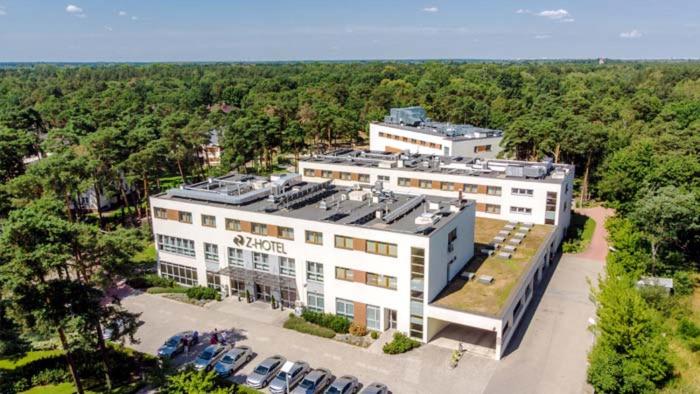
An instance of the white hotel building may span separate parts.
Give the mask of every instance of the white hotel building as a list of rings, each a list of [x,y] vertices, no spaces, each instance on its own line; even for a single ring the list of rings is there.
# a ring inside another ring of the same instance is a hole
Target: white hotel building
[[[301,159],[299,169],[305,180],[316,181],[330,180],[339,185],[346,186],[357,184],[374,185],[381,181],[383,188],[400,193],[419,193],[449,198],[468,199],[475,202],[476,216],[517,222],[556,225],[555,245],[559,245],[570,223],[574,170],[572,165],[537,162],[414,154],[352,150],[341,150],[323,155],[317,155]]]
[[[334,184],[329,180],[303,180],[299,174],[286,174],[265,178],[247,175],[231,174],[201,183],[185,186],[151,197],[154,236],[157,244],[159,274],[186,286],[200,285],[218,288],[225,294],[243,296],[247,293],[253,299],[270,303],[273,298],[287,307],[301,305],[316,310],[342,315],[380,331],[395,328],[423,341],[428,341],[438,328],[429,326],[428,302],[438,295],[474,255],[474,225],[476,204],[450,196],[444,197],[389,192],[369,185],[347,187]],[[494,333],[501,329],[499,322],[492,324]]]

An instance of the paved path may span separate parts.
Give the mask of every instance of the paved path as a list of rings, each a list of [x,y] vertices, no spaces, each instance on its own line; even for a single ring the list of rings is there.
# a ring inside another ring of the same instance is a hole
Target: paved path
[[[574,210],[580,214],[591,217],[597,223],[590,243],[587,249],[583,252],[576,255],[576,257],[604,262],[608,252],[607,231],[605,228],[605,222],[607,218],[614,215],[614,210],[600,206],[595,207],[578,209]]]

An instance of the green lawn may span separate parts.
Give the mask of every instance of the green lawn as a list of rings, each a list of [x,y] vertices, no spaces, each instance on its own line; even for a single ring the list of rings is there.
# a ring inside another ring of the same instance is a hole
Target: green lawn
[[[62,383],[55,385],[36,386],[22,393],[26,394],[71,394],[76,392],[74,385],[71,383]],[[85,393],[90,394],[97,394],[92,391],[86,390]]]
[[[572,212],[571,223],[566,235],[562,248],[565,253],[579,253],[584,251],[590,243],[596,226],[596,221],[587,216]]]
[[[149,243],[144,249],[133,256],[133,262],[141,264],[146,263],[152,263],[156,261],[156,251],[154,243]]]
[[[33,351],[26,353],[23,357],[14,359],[8,358],[0,359],[0,369],[13,370],[17,368],[30,363],[39,359],[45,358],[52,357],[63,354],[63,350],[47,350],[43,351]]]

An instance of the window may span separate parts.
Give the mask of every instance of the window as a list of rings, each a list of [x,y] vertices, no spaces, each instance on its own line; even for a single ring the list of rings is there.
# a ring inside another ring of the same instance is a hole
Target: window
[[[495,186],[487,186],[487,194],[491,195],[495,195],[500,196],[501,194],[501,187]]]
[[[452,230],[451,230],[449,234],[448,235],[448,245],[447,250],[448,248],[448,253],[454,251],[454,243],[457,238],[457,230],[456,228]]]
[[[296,269],[295,264],[295,260],[292,258],[284,257],[280,257],[279,262],[280,271],[280,275],[285,276],[291,277],[295,277],[295,273]]]
[[[532,197],[535,190],[531,189],[515,188],[511,188],[511,194],[514,195]]]
[[[207,215],[202,214],[204,215],[201,215],[201,222],[202,226],[215,228],[216,226],[216,220],[215,216]]]
[[[180,211],[178,213],[178,218],[179,222],[191,224],[192,222],[192,216],[190,212]]]
[[[162,219],[167,219],[167,210],[162,208],[154,207],[154,214],[155,218]]]
[[[499,214],[501,213],[501,209],[500,205],[490,204],[485,204],[485,212],[495,214]]]
[[[417,339],[422,340],[423,332],[423,316],[411,315],[410,320],[410,336]]]
[[[381,311],[379,306],[367,305],[366,308],[366,328],[373,330],[381,330],[380,321],[380,315]]]
[[[241,231],[241,225],[240,220],[227,218],[225,221],[226,229],[232,231]]]
[[[310,169],[306,168],[305,170],[304,168],[304,176],[310,177],[314,177],[315,175],[315,171],[314,169]]]
[[[157,235],[158,243],[158,249],[165,252],[187,256],[191,257],[195,257],[194,241],[165,235]]]
[[[338,248],[353,250],[353,238],[344,236],[336,235],[335,238],[335,247]]]
[[[188,286],[193,286],[198,283],[197,270],[194,268],[166,262],[161,260],[159,263],[161,277],[171,279],[180,284]]]
[[[450,182],[441,182],[441,190],[448,191],[454,191],[454,183]]]
[[[308,229],[305,233],[306,244],[307,243],[321,245],[323,244],[323,238],[322,233],[313,231],[308,231]]]
[[[217,274],[213,272],[207,272],[207,287],[208,287],[212,288],[218,291],[221,291],[221,285],[220,276]]]
[[[396,290],[397,286],[397,279],[392,276],[382,275],[371,273],[366,273],[366,284],[372,286],[381,287],[389,289]]]
[[[555,222],[557,208],[558,198],[558,193],[554,192],[547,192],[546,197],[546,205],[545,220],[545,224],[554,224]],[[564,204],[564,211],[566,211],[566,201]]]
[[[511,206],[510,208],[510,212],[512,213],[519,214],[530,215],[532,212],[532,208],[520,207]]]
[[[419,186],[420,188],[431,189],[432,187],[432,181],[430,180],[426,180],[422,179],[420,180],[419,181]]]
[[[479,145],[474,147],[474,153],[485,152],[490,152],[491,150],[491,145]]]
[[[336,279],[349,281],[353,281],[354,276],[352,270],[347,268],[341,267],[336,267],[335,274]]]
[[[474,194],[478,193],[478,185],[474,184],[464,184],[463,187],[463,191],[466,193],[470,193]]]
[[[359,174],[358,177],[358,181],[364,183],[368,183],[370,182],[370,178],[368,174]]]
[[[382,175],[378,175],[376,179],[382,182],[390,182],[390,177],[388,176]]]
[[[216,244],[204,243],[204,251],[205,261],[214,262],[219,262],[218,247]]]
[[[416,248],[412,247],[411,250],[411,303],[417,303],[422,304],[424,300],[424,279],[425,263],[424,265],[425,251],[423,248]]]
[[[352,174],[348,172],[340,172],[340,179],[343,180],[352,180]]]
[[[393,257],[397,257],[397,248],[396,244],[384,243],[383,242],[371,241],[367,240],[366,243],[366,252],[369,253],[376,254]]]
[[[244,265],[243,254],[243,250],[229,247],[228,250],[228,262],[229,266],[236,267],[243,267]]]
[[[330,179],[330,178],[334,177],[332,175],[332,172],[327,170],[322,170],[321,173],[321,177]]]
[[[232,278],[230,281],[230,287],[232,295],[244,296],[246,287],[245,285],[245,281],[237,279]]]
[[[253,234],[262,235],[268,235],[268,229],[266,224],[262,224],[253,222],[251,224],[251,231]]]
[[[324,312],[324,295],[319,293],[309,292],[307,295],[307,306],[309,310],[320,312]]]
[[[269,255],[265,253],[253,252],[253,267],[255,270],[267,272],[269,271]]]
[[[515,320],[519,315],[522,305],[522,300],[523,299],[519,300],[515,307],[513,311],[513,320]]]
[[[336,315],[344,317],[350,320],[354,320],[354,302],[338,298],[336,298]]]
[[[309,280],[317,282],[323,282],[323,264],[320,263],[307,261],[306,263],[307,273],[306,277]]]
[[[278,229],[278,237],[281,238],[291,240],[295,239],[294,238],[294,232],[293,228],[279,226]]]
[[[410,185],[410,178],[406,178],[400,177],[398,179],[398,185],[401,186],[409,187]]]

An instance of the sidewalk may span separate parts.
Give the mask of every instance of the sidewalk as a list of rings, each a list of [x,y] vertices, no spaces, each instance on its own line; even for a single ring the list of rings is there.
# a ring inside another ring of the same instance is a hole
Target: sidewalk
[[[587,249],[581,253],[574,255],[579,258],[604,262],[608,253],[607,232],[605,228],[605,222],[607,218],[614,215],[614,211],[609,208],[605,208],[601,206],[596,207],[576,209],[575,212],[589,217],[596,221],[596,226],[590,243]]]

